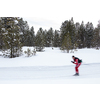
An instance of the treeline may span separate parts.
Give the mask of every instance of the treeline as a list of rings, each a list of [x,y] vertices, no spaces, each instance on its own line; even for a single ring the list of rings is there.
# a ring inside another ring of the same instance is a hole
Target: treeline
[[[0,50],[7,51],[9,51],[9,54],[11,58],[22,55],[21,54],[22,50],[21,51],[22,46],[32,46],[36,47],[37,52],[38,51],[42,51],[44,47],[60,47],[61,50],[67,50],[68,53],[70,49],[71,50],[78,48],[94,48],[94,47],[98,48],[100,45],[100,22],[95,29],[92,23],[88,22],[85,24],[84,24],[83,20],[81,24],[77,22],[78,23],[74,23],[73,17],[69,20],[64,21],[61,25],[61,26],[60,30],[53,30],[53,28],[51,28],[48,30],[43,30],[42,27],[35,33],[34,28],[33,26],[29,28],[27,21],[24,21],[23,18],[17,17],[0,17]]]
[[[60,31],[61,34],[60,35],[61,39],[60,37],[61,41],[61,49],[63,50],[67,50],[68,53],[69,51],[70,50],[78,48],[92,48],[96,47],[98,49],[99,46],[100,48],[100,21],[98,24],[96,28],[94,28],[93,24],[89,22],[86,23],[88,24],[84,24],[83,20],[81,24],[77,22],[78,23],[74,23],[74,21],[72,17],[71,20],[67,20],[62,23]]]

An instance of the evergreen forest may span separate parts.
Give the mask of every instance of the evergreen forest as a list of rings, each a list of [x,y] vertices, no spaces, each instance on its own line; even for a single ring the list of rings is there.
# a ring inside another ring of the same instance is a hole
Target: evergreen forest
[[[22,47],[25,46],[32,46],[36,48],[36,51],[43,51],[44,47],[58,47],[62,50],[64,51],[66,50],[68,54],[69,52],[69,50],[74,50],[78,48],[78,49],[87,48],[94,48],[99,49],[100,45],[100,22],[98,22],[97,27],[94,27],[92,23],[93,22],[87,22],[85,25],[83,20],[80,24],[79,22],[75,23],[74,24],[74,20],[72,17],[70,20],[66,20],[63,22],[61,22],[61,25],[59,30],[53,30],[53,27],[49,27],[51,28],[48,30],[45,29],[44,31],[41,26],[35,34],[34,27],[35,26],[29,27],[28,22],[23,20],[23,18],[17,17],[0,17],[0,49],[1,51],[9,53],[9,57],[11,58],[18,57],[21,55],[22,51]]]

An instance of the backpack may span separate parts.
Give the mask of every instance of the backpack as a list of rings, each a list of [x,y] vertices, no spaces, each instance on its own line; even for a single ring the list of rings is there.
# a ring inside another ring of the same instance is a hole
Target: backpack
[[[80,61],[82,64],[82,59]]]
[[[82,63],[82,59],[80,59],[76,57],[74,58],[79,60],[78,61],[78,63]]]

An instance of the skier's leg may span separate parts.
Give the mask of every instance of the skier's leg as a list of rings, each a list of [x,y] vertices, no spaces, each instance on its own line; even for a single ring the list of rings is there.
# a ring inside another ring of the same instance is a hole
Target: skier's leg
[[[78,65],[76,65],[75,69],[76,73],[80,74],[79,73],[78,67],[82,64],[80,62]]]
[[[77,64],[75,68],[76,73],[79,73]]]

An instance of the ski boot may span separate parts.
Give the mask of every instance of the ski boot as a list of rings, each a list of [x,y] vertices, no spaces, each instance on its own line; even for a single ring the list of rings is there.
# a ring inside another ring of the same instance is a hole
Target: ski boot
[[[72,76],[79,76],[79,73],[77,73]]]

